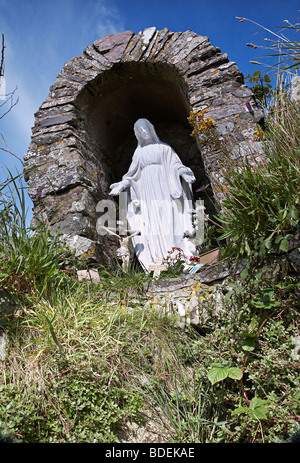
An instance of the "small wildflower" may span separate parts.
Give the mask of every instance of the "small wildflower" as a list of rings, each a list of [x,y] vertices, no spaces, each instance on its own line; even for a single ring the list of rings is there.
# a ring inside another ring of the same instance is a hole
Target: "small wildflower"
[[[204,116],[206,112],[207,113],[209,108],[206,108],[198,111],[191,111],[190,116],[189,115],[188,120],[193,127],[193,132],[192,130],[191,136],[195,136],[198,134],[203,133],[206,135],[208,135],[211,129],[215,127],[215,120],[210,118],[205,120]]]
[[[202,185],[202,186],[195,190],[195,192],[200,192],[204,190],[208,187],[209,187],[209,184],[205,184],[207,185]]]
[[[172,248],[172,252],[177,251],[181,252],[181,249],[178,247],[172,247],[171,250]]]
[[[255,130],[254,133],[254,141],[261,141],[264,137],[264,133],[262,129],[258,129],[260,130]]]
[[[187,231],[184,232],[183,237],[184,238],[193,238],[195,234],[196,233],[193,233],[187,230]]]
[[[36,191],[36,197],[38,198],[42,198],[42,189],[38,188]]]
[[[199,263],[200,259],[200,257],[196,256],[191,256],[189,260],[191,261],[189,262],[192,262]]]
[[[252,106],[251,102],[247,102],[245,105],[247,113],[248,112],[253,113],[254,111],[253,107]]]
[[[170,258],[174,260],[175,259],[181,259],[183,251],[178,247],[173,247],[172,246],[171,251],[168,252]]]

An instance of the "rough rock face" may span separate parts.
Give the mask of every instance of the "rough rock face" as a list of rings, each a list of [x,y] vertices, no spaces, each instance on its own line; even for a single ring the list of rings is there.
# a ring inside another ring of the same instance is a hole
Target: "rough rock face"
[[[101,260],[109,258],[116,243],[113,238],[98,236],[95,227],[97,219],[96,206],[99,200],[108,198],[108,188],[111,183],[119,181],[129,166],[136,144],[132,126],[139,117],[148,118],[154,125],[162,141],[170,144],[180,156],[184,164],[192,168],[196,177],[195,189],[210,183],[209,192],[217,205],[222,199],[219,185],[222,179],[219,162],[222,152],[208,144],[204,145],[190,136],[191,127],[187,120],[191,111],[208,110],[205,117],[214,119],[216,132],[234,158],[249,154],[249,144],[255,155],[262,152],[260,143],[255,141],[254,133],[256,124],[261,115],[256,108],[253,95],[244,84],[243,77],[237,66],[217,47],[212,45],[207,37],[200,36],[191,31],[173,33],[166,28],[158,31],[153,27],[137,33],[127,31],[98,39],[84,50],[82,56],[75,57],[65,64],[51,88],[48,96],[36,113],[30,146],[24,157],[29,194],[34,204],[34,221],[43,221],[68,236],[70,242],[79,243],[86,256]],[[255,111],[249,114],[245,105],[250,101]]]

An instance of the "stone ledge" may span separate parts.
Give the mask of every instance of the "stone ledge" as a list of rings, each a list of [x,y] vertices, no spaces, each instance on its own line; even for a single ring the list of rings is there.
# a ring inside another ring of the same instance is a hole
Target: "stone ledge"
[[[229,265],[226,263],[221,263],[217,265],[205,268],[199,273],[192,274],[188,274],[184,276],[170,279],[154,280],[146,285],[144,287],[144,291],[152,293],[167,292],[171,292],[179,290],[185,288],[191,287],[195,282],[208,284],[217,281],[222,280],[229,276]]]
[[[225,263],[222,263],[216,266],[213,266],[194,275],[194,279],[200,283],[210,283],[215,281],[222,280],[229,276],[229,268],[230,270],[229,264]]]
[[[183,277],[179,277],[177,278],[153,281],[144,286],[144,291],[154,293],[159,292],[166,292],[175,291],[183,288],[188,287],[193,285],[194,281],[193,279],[187,279],[184,275]]]
[[[155,280],[144,286],[144,290],[147,300],[145,307],[154,310],[158,311],[165,315],[177,315],[185,323],[200,327],[204,323],[210,311],[217,313],[223,309],[224,286],[223,282],[229,275],[229,265],[225,263],[221,263],[207,268],[201,272],[194,274],[190,274],[177,278],[161,280]]]

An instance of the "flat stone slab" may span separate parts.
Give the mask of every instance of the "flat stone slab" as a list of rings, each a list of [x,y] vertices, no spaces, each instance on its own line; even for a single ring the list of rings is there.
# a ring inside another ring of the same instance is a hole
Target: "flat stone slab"
[[[222,263],[216,266],[212,266],[198,273],[187,275],[181,277],[169,279],[158,280],[154,280],[146,285],[144,287],[144,291],[153,293],[164,292],[172,292],[177,291],[181,289],[191,287],[195,282],[208,284],[216,281],[221,280],[229,276],[229,265],[225,263]]]
[[[152,292],[154,293],[159,292],[171,292],[182,289],[183,288],[191,286],[195,283],[193,279],[187,279],[184,275],[183,277],[179,277],[177,278],[153,281],[144,286],[144,290],[147,292]]]
[[[13,301],[8,292],[4,290],[0,290],[0,328],[1,330],[1,325],[3,325],[6,318],[14,315],[18,308],[17,304]]]
[[[14,316],[18,309],[17,305],[12,299],[6,290],[2,289],[0,292],[0,361],[5,361],[6,355],[7,336],[4,327],[5,321],[10,317]]]
[[[206,270],[202,270],[202,271],[193,275],[194,279],[200,283],[207,283],[205,284],[211,283],[215,281],[223,279],[229,276],[229,265],[225,263],[224,263],[219,264],[219,265],[211,267]]]

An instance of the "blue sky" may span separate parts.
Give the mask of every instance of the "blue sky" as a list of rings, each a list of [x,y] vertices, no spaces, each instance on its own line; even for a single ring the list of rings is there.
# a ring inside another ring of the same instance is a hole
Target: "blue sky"
[[[254,24],[247,22],[239,22],[236,17],[246,17],[274,31],[280,31],[275,26],[284,26],[284,20],[288,20],[292,23],[300,22],[300,0],[256,0],[241,2],[241,0],[0,0],[0,34],[5,34],[5,70],[6,92],[11,92],[16,86],[19,103],[0,122],[0,134],[4,137],[9,150],[22,158],[29,145],[34,118],[34,114],[47,96],[51,86],[65,63],[75,56],[81,55],[85,47],[93,43],[96,39],[108,34],[131,30],[136,33],[148,27],[154,26],[158,29],[166,27],[172,32],[191,30],[200,35],[208,36],[212,44],[221,48],[222,52],[227,53],[231,61],[235,61],[244,75],[251,74],[258,68],[248,62],[261,55],[261,51],[247,47],[246,43],[266,44],[263,39],[271,36]],[[4,166],[8,166],[14,173],[17,168],[21,172],[21,164],[12,156],[0,150],[0,182],[7,178]],[[28,198],[28,208],[33,206]],[[0,146],[5,147],[1,137]]]

